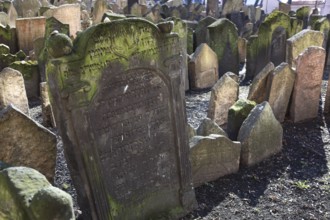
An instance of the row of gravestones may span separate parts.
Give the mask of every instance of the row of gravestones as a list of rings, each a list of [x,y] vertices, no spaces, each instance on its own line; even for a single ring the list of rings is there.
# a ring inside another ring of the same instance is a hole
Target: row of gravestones
[[[131,18],[101,24],[92,27],[80,34],[71,47],[76,49],[70,53],[59,56],[51,51],[61,50],[58,43],[67,36],[56,32],[49,38],[46,49],[53,58],[48,60],[46,70],[56,122],[64,143],[65,151],[68,156],[68,162],[79,197],[80,206],[85,211],[85,215],[95,219],[113,219],[159,218],[163,216],[176,218],[189,212],[196,204],[193,187],[238,170],[239,164],[252,165],[281,150],[282,144],[282,127],[276,119],[268,102],[264,102],[258,105],[245,101],[236,102],[238,93],[238,77],[234,74],[225,74],[219,81],[219,85],[229,83],[237,89],[227,96],[236,96],[234,106],[227,104],[233,113],[231,120],[237,137],[230,139],[242,142],[233,142],[223,133],[217,135],[208,128],[200,128],[199,136],[191,138],[189,151],[184,103],[184,78],[181,73],[186,69],[182,55],[185,48],[181,46],[180,36],[168,29],[172,23],[162,23],[157,26],[145,20]],[[189,158],[192,163],[192,171],[190,167]],[[220,128],[217,124],[211,126]],[[229,150],[234,148],[234,153]]]
[[[0,207],[0,216],[4,219],[36,219],[40,220],[45,219],[75,219],[73,208],[73,202],[71,196],[67,193],[49,184],[54,181],[57,146],[57,142],[55,134],[38,123],[29,117],[29,110],[28,101],[22,74],[18,71],[8,67],[0,71],[0,179],[0,200],[2,201]]]

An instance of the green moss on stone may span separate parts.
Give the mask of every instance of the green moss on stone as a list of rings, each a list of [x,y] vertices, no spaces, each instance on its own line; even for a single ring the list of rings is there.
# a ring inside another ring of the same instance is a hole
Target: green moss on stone
[[[38,74],[39,70],[38,67],[38,63],[39,62],[30,60],[28,61],[16,61],[10,64],[9,67],[13,68],[13,69],[17,70],[22,73],[24,79],[27,80],[32,79],[34,74]]]
[[[296,16],[297,18],[302,20],[309,16],[311,12],[311,10],[310,6],[304,6],[300,7],[300,8],[296,10]]]

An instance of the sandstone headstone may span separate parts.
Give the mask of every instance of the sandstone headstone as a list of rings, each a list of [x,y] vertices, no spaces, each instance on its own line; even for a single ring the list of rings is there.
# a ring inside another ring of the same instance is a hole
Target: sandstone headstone
[[[33,43],[35,39],[42,37],[44,37],[45,31],[46,20],[45,17],[35,17],[33,18],[20,18],[16,20],[16,30],[17,32],[19,49],[23,50],[27,55],[32,48],[33,50]]]
[[[27,166],[36,169],[47,177],[51,181],[53,180],[55,173],[56,151],[56,136],[51,132],[42,126],[38,124],[11,104],[0,112],[0,140],[1,138],[0,147],[0,160],[16,166]]]
[[[268,102],[263,102],[252,109],[249,115],[243,123],[241,127],[237,138],[241,143],[241,157],[240,164],[243,166],[251,166],[256,164],[267,158],[272,155],[277,153],[281,151],[282,147],[282,143],[283,131],[281,124],[277,121]]]
[[[222,125],[227,123],[228,111],[231,106],[236,102],[238,98],[239,88],[239,84],[234,80],[227,74],[224,74],[213,87],[211,92],[211,96],[207,115],[210,119],[214,120],[218,125]]]
[[[225,131],[217,124],[215,122],[208,118],[205,118],[201,123],[196,131],[198,136],[208,136],[212,134],[217,134],[222,135],[227,137],[227,135]]]
[[[323,74],[325,58],[326,54],[324,49],[320,47],[309,47],[300,55],[299,55],[296,61],[296,77],[295,81],[291,100],[290,111],[290,118],[295,122],[297,122],[309,119],[316,118],[318,113],[319,105],[319,100],[321,92],[321,86]]]
[[[219,11],[220,11],[219,8],[219,4],[218,0],[209,0],[208,2],[207,0],[206,14],[209,16],[211,16],[215,18],[218,18],[220,14]]]
[[[52,186],[47,180],[44,175],[33,169],[25,167],[12,167],[0,171],[0,198],[2,202],[0,209],[0,216],[4,219],[14,219],[21,220],[32,219],[36,220],[49,219],[62,219],[73,220],[75,219],[72,199],[69,194],[59,189]]]
[[[63,139],[65,151],[70,155],[68,162],[79,197],[79,204],[83,211],[87,209],[85,218],[108,219],[110,214],[112,218],[125,219],[176,218],[184,215],[192,209],[196,203],[191,183],[188,140],[185,118],[182,76],[182,51],[178,35],[171,32],[171,27],[161,30],[155,25],[143,19],[131,18],[101,24],[91,27],[80,35],[72,46],[77,49],[72,54],[49,61],[47,65],[48,82],[52,97],[51,101],[57,126]]]
[[[243,99],[239,99],[228,111],[228,116],[227,131],[228,137],[232,140],[237,140],[237,136],[239,132],[241,126],[243,122],[247,117],[252,109],[256,106],[256,103],[253,101]]]
[[[94,6],[93,13],[92,11],[93,17],[93,24],[97,24],[100,23],[104,14],[104,13],[108,11],[107,4],[108,3],[104,0],[96,0]]]
[[[302,30],[302,31],[293,36],[287,40],[287,50],[286,55],[287,63],[288,63],[293,67],[297,66],[296,65],[296,60],[299,55],[305,51],[308,47],[315,46],[321,47],[322,46],[324,37],[322,33],[318,31],[308,30]]]
[[[225,18],[222,18],[208,26],[209,38],[209,45],[218,56],[219,70],[219,77],[220,77],[227,72],[232,72],[238,75],[239,71],[239,58],[237,42],[238,42],[238,36],[237,29],[234,23],[229,20]]]
[[[16,27],[16,20],[18,17],[17,11],[16,10],[13,4],[13,2],[10,2],[10,5],[7,11],[8,16],[9,20],[9,26],[13,28]]]
[[[25,89],[24,81],[23,77],[21,73],[13,69],[9,68],[4,68],[0,73],[0,109],[2,109],[11,104],[15,105],[20,110],[27,115],[29,115],[29,110],[28,101]]]
[[[270,84],[269,88],[268,97],[268,101],[271,107],[276,118],[279,122],[283,122],[287,111],[289,102],[293,88],[294,83],[295,79],[295,73],[290,67],[288,63],[282,63],[274,69],[274,71],[270,74],[268,79]]]
[[[81,25],[80,20],[81,14],[80,5],[78,4],[65,4],[58,7],[47,10],[43,15],[47,18],[54,17],[59,21],[64,24],[68,24],[70,29],[70,36],[76,37],[76,33],[81,30]],[[101,19],[103,14],[102,14],[100,19]]]
[[[253,80],[249,90],[248,99],[254,101],[259,104],[263,102],[263,101],[267,101],[267,80],[269,75],[273,72],[274,68],[275,68],[273,63],[270,62],[261,70]]]
[[[23,76],[25,85],[26,93],[28,98],[38,98],[39,96],[39,90],[40,76],[37,62],[29,60],[30,61],[26,61],[22,60],[24,61],[16,61],[10,64],[9,67],[19,71]]]
[[[197,47],[195,52],[192,56],[190,60],[188,65],[189,71],[190,87],[192,90],[196,90],[201,89],[210,88],[217,82],[218,78],[218,61],[217,56],[211,48],[207,44],[203,43]]]
[[[203,184],[203,183],[215,180],[225,175],[237,172],[239,168],[241,145],[239,142],[233,142],[226,137],[221,135],[212,134],[209,136],[196,136],[191,139],[190,144],[190,160],[192,164],[192,169],[193,183],[195,187]]]

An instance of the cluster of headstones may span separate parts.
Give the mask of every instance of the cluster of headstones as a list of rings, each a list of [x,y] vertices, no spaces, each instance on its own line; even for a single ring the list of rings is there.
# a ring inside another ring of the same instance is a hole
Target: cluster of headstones
[[[29,111],[27,98],[33,99],[41,96],[43,101],[44,123],[55,125],[50,104],[51,100],[58,130],[63,140],[71,172],[85,216],[96,219],[127,218],[159,218],[165,216],[176,218],[192,210],[196,203],[193,187],[238,170],[240,165],[253,165],[282,149],[282,128],[280,124],[289,110],[292,121],[297,122],[316,117],[317,113],[330,21],[317,15],[310,15],[310,8],[304,6],[294,14],[281,4],[282,9],[265,16],[260,8],[246,7],[239,2],[229,1],[222,7],[222,18],[218,19],[220,12],[209,6],[204,16],[202,6],[191,4],[185,7],[173,1],[147,8],[145,2],[126,5],[111,4],[112,12],[105,1],[96,0],[91,14],[91,0],[76,5],[56,0],[53,6],[46,1],[16,1],[4,3],[1,15],[0,38],[1,64],[0,83],[0,118],[1,160],[13,164],[28,166],[40,170],[50,181],[54,174],[56,147],[55,135],[28,117]],[[184,104],[185,90],[212,88],[208,117],[192,137],[189,150]],[[252,80],[248,100],[238,100],[239,86],[239,71],[242,64],[246,65],[245,81]],[[149,21],[114,13],[126,11],[135,16],[145,16]],[[324,111],[330,110],[330,88],[328,90]],[[162,19],[173,16],[200,21],[184,21],[177,18]],[[53,98],[48,98],[46,80]],[[219,127],[226,124],[227,134]],[[316,31],[302,30],[309,26]],[[1,172],[5,175],[16,170]],[[205,17],[206,13],[215,17]]]

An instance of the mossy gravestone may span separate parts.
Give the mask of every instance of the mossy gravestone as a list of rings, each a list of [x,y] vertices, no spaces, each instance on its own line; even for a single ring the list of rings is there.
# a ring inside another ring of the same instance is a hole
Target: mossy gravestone
[[[72,54],[50,60],[47,65],[47,75],[53,103],[56,122],[62,136],[69,165],[78,193],[80,205],[87,219],[144,219],[177,218],[192,210],[196,203],[193,190],[189,160],[189,150],[185,119],[182,77],[182,49],[178,35],[171,32],[171,22],[155,25],[143,19],[131,18],[101,24],[94,26],[79,34],[73,45],[74,50]],[[47,43],[52,47],[58,47],[55,41],[59,36],[52,35]],[[55,48],[47,48],[51,51]]]
[[[209,45],[214,51],[218,55],[219,69],[219,79],[223,75],[228,72],[232,72],[238,75],[239,71],[239,64],[238,41],[238,31],[234,23],[229,20],[225,18],[222,18],[208,26],[209,40]]]

